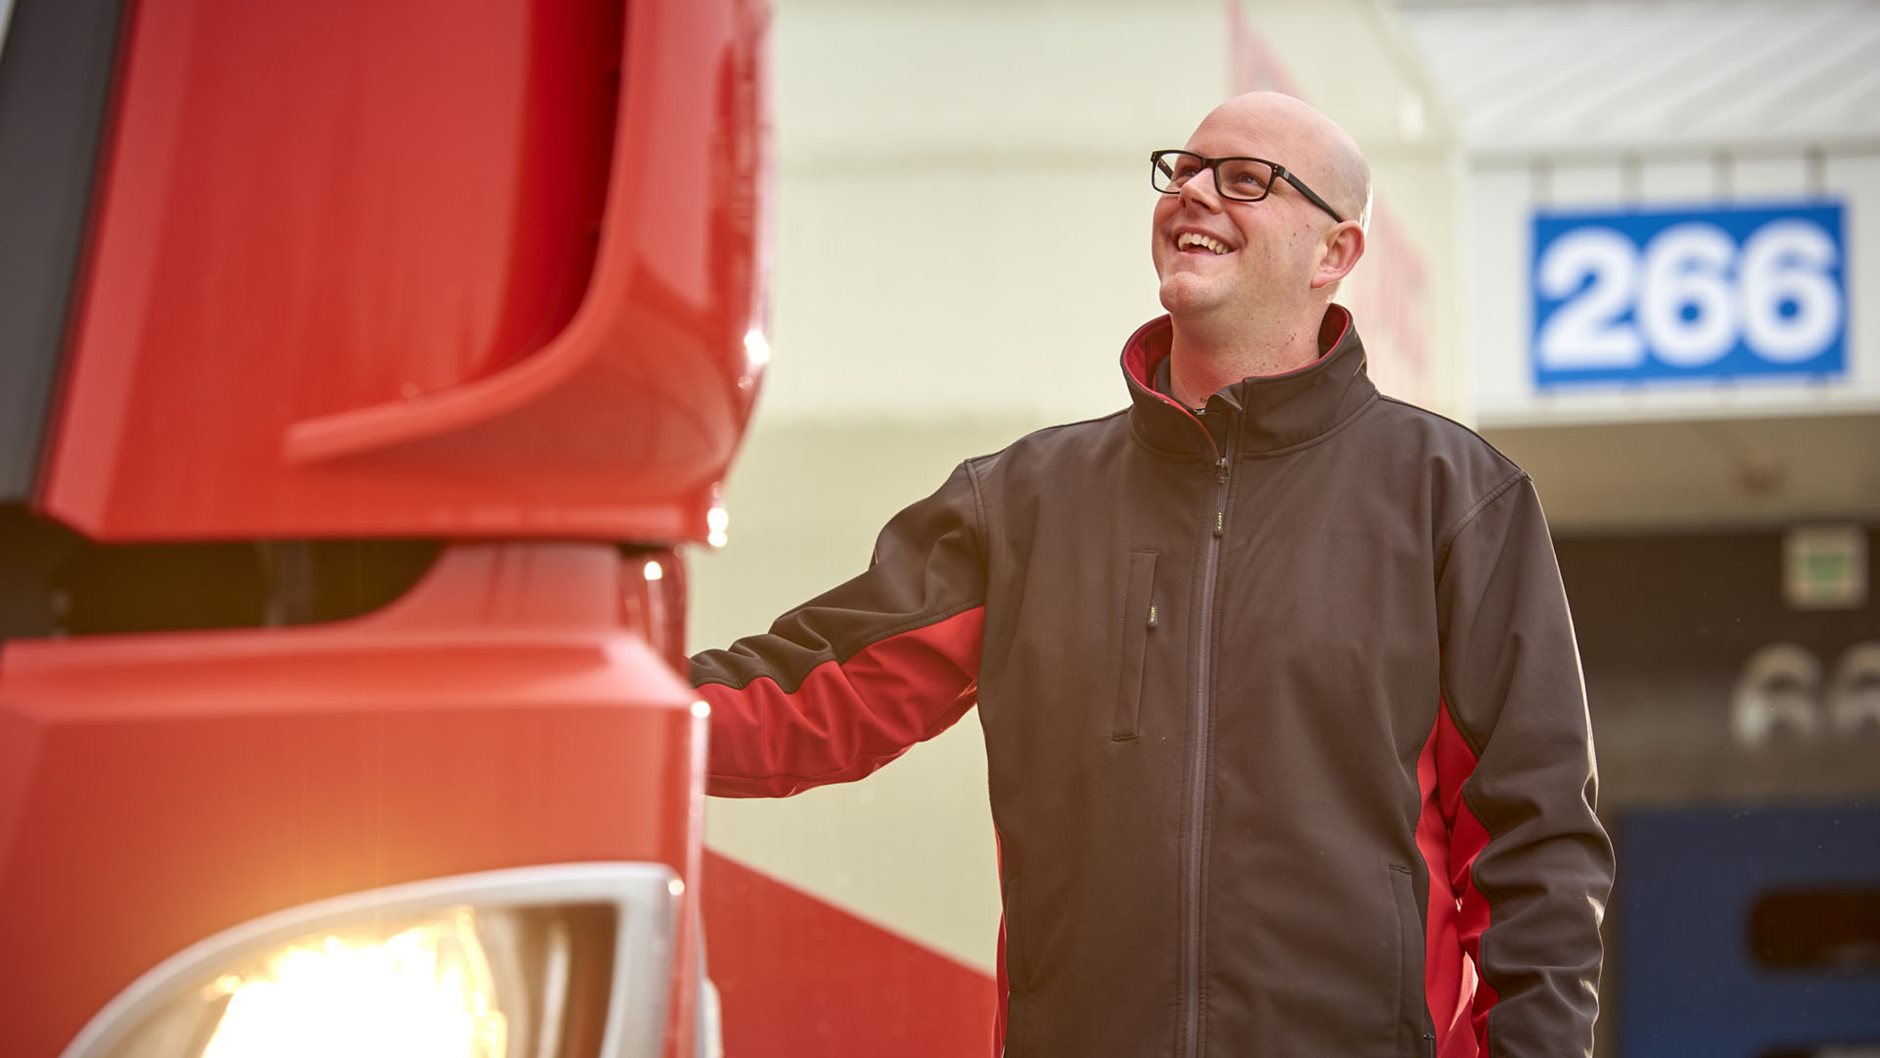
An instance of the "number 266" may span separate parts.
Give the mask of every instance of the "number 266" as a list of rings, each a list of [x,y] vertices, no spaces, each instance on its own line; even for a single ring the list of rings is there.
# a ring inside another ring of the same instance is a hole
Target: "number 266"
[[[1639,249],[1633,239],[1612,228],[1590,227],[1569,231],[1549,245],[1536,265],[1536,291],[1546,301],[1566,300],[1546,316],[1537,337],[1540,363],[1549,370],[1625,369],[1643,365],[1647,353],[1671,368],[1701,368],[1722,358],[1742,343],[1754,357],[1776,364],[1800,364],[1822,353],[1839,336],[1844,298],[1833,272],[1838,263],[1837,245],[1821,227],[1802,219],[1774,220],[1757,229],[1740,245],[1718,225],[1701,222],[1678,223],[1659,232]]]

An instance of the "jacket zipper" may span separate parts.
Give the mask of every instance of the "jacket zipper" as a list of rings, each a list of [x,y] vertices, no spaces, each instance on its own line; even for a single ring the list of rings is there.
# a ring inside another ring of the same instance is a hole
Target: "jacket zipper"
[[[1225,518],[1238,425],[1235,421],[1227,434],[1226,446],[1216,463],[1217,486],[1214,522],[1207,543],[1201,590],[1201,611],[1198,625],[1197,680],[1192,703],[1193,748],[1190,763],[1189,817],[1190,823],[1185,914],[1186,947],[1182,981],[1185,1009],[1185,1037],[1184,1058],[1199,1058],[1201,1051],[1199,1032],[1199,992],[1201,921],[1203,815],[1205,810],[1206,766],[1209,737],[1208,712],[1214,593],[1221,547],[1225,532]]]

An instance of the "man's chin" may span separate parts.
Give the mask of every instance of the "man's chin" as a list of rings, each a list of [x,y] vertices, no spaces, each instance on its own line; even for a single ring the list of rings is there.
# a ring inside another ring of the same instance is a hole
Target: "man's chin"
[[[1205,311],[1219,299],[1211,283],[1204,282],[1200,276],[1178,273],[1163,278],[1159,288],[1159,299],[1164,309],[1173,315],[1185,315]]]

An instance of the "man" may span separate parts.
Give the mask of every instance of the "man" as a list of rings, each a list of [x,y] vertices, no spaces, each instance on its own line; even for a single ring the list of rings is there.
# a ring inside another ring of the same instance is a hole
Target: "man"
[[[1253,93],[1216,108],[1179,152],[1156,152],[1151,247],[1166,315],[1141,327],[1122,351],[1131,407],[1107,418],[1048,429],[965,465],[884,529],[868,572],[780,618],[769,633],[693,659],[693,679],[713,708],[710,793],[770,797],[865,775],[980,706],[1005,901],[1003,1053],[1014,1056],[1529,1056],[1589,1054],[1601,952],[1598,929],[1612,874],[1611,848],[1593,813],[1594,765],[1572,630],[1546,527],[1528,477],[1466,428],[1376,393],[1351,316],[1329,298],[1363,253],[1369,170],[1349,135],[1296,99]]]

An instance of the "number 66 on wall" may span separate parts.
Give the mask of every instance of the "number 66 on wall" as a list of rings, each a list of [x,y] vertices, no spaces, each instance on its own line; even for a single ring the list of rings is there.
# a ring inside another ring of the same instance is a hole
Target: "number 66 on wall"
[[[1531,358],[1536,385],[1782,375],[1831,376],[1846,372],[1847,308],[1842,208],[1838,203],[1701,210],[1541,213],[1534,218],[1534,256],[1531,274],[1534,329]]]

